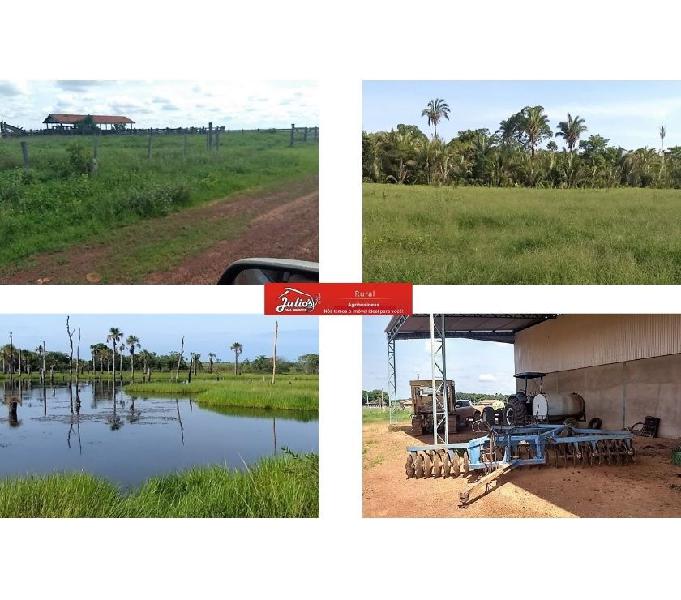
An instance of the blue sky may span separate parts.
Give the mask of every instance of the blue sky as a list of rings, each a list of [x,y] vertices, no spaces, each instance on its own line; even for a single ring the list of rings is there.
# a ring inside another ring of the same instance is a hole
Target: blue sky
[[[486,128],[493,132],[497,130],[500,122],[527,105],[541,105],[545,108],[555,133],[558,121],[566,120],[567,113],[584,117],[588,130],[586,136],[597,133],[609,139],[612,144],[629,149],[647,146],[659,148],[658,128],[663,123],[667,130],[665,147],[681,145],[681,81],[365,81],[363,85],[363,129],[367,131],[389,130],[399,123],[418,125],[424,132],[433,133],[420,113],[430,99],[439,97],[447,101],[451,110],[450,121],[443,120],[438,127],[438,134],[449,140],[460,130]],[[557,137],[557,144],[562,148],[562,139]]]
[[[231,360],[231,353],[228,349],[233,342],[238,341],[243,345],[242,359],[251,359],[260,354],[271,356],[274,321],[279,321],[278,355],[293,360],[305,353],[318,353],[318,319],[314,317],[298,317],[278,318],[255,315],[71,315],[70,326],[81,329],[81,357],[89,358],[89,345],[106,341],[106,335],[110,327],[115,326],[122,330],[125,335],[133,334],[139,337],[143,348],[162,354],[179,350],[181,335],[185,335],[185,352],[197,352],[207,359],[208,353],[213,352],[221,359]],[[32,350],[45,340],[48,350],[67,351],[68,339],[66,332],[65,315],[0,315],[0,346],[9,343],[9,332],[12,331],[15,345]]]
[[[62,80],[6,81],[0,80],[0,120],[29,129],[43,129],[42,121],[50,113],[103,114],[129,116],[137,127],[175,127],[207,124],[208,120],[231,129],[276,127],[281,128],[290,127],[291,123],[310,126],[318,125],[319,115],[316,83],[305,81],[135,81],[113,80]]]
[[[447,377],[454,380],[457,391],[483,393],[511,393],[515,390],[513,348],[512,344],[455,339],[447,340]],[[387,342],[384,330],[390,319],[382,317],[363,317],[363,389],[381,389],[388,390]],[[398,385],[397,398],[408,398],[410,393],[408,383],[410,379],[431,377],[430,348],[430,340],[396,341]]]

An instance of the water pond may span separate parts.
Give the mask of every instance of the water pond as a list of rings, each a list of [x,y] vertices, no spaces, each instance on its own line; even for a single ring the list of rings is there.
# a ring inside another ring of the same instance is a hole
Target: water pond
[[[145,397],[130,395],[108,382],[81,383],[77,394],[74,386],[43,387],[37,384],[0,384],[0,478],[14,475],[43,474],[58,471],[84,471],[107,478],[125,489],[139,485],[147,478],[196,466],[218,464],[241,469],[263,457],[278,454],[285,448],[295,452],[318,452],[318,418],[304,412],[203,408],[189,398]]]

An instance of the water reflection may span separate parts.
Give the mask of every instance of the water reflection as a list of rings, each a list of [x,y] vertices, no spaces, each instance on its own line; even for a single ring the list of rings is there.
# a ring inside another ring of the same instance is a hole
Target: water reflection
[[[304,412],[204,407],[185,397],[176,398],[130,395],[110,381],[90,381],[53,386],[16,381],[0,383],[0,404],[7,407],[0,414],[0,476],[57,471],[82,470],[105,476],[125,486],[134,485],[153,475],[204,464],[225,464],[235,468],[244,468],[261,457],[280,453],[283,446],[298,452],[318,451],[318,431],[316,415]]]

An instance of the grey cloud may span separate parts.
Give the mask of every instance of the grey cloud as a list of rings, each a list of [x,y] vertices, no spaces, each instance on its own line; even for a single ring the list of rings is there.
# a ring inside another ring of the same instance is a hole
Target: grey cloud
[[[22,91],[16,85],[9,81],[0,81],[0,96],[15,96],[22,95]]]
[[[61,89],[67,91],[75,91],[80,92],[92,87],[97,86],[102,84],[102,82],[97,80],[57,80],[56,85]]]

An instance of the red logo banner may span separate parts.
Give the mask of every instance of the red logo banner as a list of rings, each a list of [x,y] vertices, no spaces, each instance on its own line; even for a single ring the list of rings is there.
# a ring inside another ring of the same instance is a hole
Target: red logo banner
[[[263,312],[268,315],[407,315],[412,313],[413,299],[412,284],[408,283],[289,283],[269,283],[264,285],[265,302]]]

